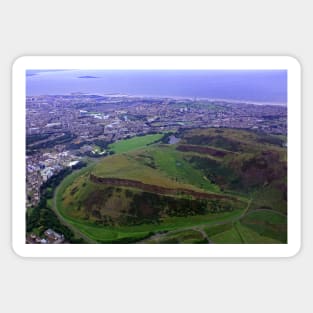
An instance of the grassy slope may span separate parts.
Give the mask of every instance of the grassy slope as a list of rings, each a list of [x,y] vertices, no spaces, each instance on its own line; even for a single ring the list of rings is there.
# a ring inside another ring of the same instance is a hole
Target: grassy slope
[[[210,227],[206,228],[206,233],[207,231],[208,236],[213,243],[220,244],[227,244],[231,243],[236,244],[246,243],[248,244],[271,243],[281,243],[281,241],[274,239],[270,237],[260,235],[259,233],[250,228],[243,225],[239,222],[235,222],[234,224],[228,224],[226,228],[225,225],[219,225],[215,227]]]
[[[287,217],[281,213],[270,210],[257,210],[249,212],[242,220],[241,224],[252,231],[256,232],[262,236],[274,238],[282,242],[287,242]]]
[[[67,214],[65,214],[61,208],[63,208],[63,199],[62,199],[64,192],[68,186],[72,184],[77,179],[89,172],[96,164],[92,163],[86,167],[79,170],[72,172],[71,174],[64,178],[60,185],[56,188],[53,199],[49,204],[51,208],[57,215],[61,222],[70,228],[78,238],[83,237],[87,243],[95,243],[93,239],[88,236],[78,227],[72,224],[69,219]]]
[[[252,243],[256,244],[269,243],[280,243],[280,241],[269,237],[263,236],[260,235],[260,234],[253,230],[245,226],[244,227],[241,223],[237,223],[239,224],[236,224],[236,229],[239,234],[240,234],[241,238],[243,238],[243,242],[248,244],[252,244]]]
[[[192,166],[183,158],[183,154],[175,150],[175,146],[161,146],[157,148],[152,148],[148,153],[153,157],[158,168],[164,173],[168,176],[178,181],[195,186],[205,190],[215,192],[219,192],[219,187],[213,184],[207,179],[205,179],[203,173]]]
[[[257,133],[252,131],[228,129],[213,129],[190,130],[184,133],[182,143],[187,143],[191,144],[203,137],[204,146],[206,141],[211,138],[218,138],[222,137],[231,142],[235,142],[235,146],[239,149],[233,155],[227,156],[220,160],[221,169],[228,167],[232,169],[234,175],[238,174],[245,176],[245,185],[247,185],[247,179],[253,182],[253,174],[257,181],[258,174],[250,168],[250,179],[245,171],[241,170],[242,165],[255,156],[261,156],[264,151],[279,155],[280,162],[287,162],[287,149],[281,146],[280,142],[286,142],[286,136],[278,135],[268,135]],[[282,186],[287,185],[286,176],[279,179],[275,178],[274,182],[264,186],[260,186],[255,190],[249,192],[249,196],[253,198],[251,209],[258,209],[263,207],[267,207],[278,212],[285,214],[287,213],[287,207],[286,200],[283,196]],[[231,185],[227,184],[223,188],[225,191],[239,195],[243,189],[237,187],[235,191]],[[222,140],[211,140],[211,144],[218,148],[225,148],[224,144]],[[278,167],[268,159],[268,164],[273,172],[282,167],[282,163],[277,165]],[[229,182],[230,173],[225,176],[225,180]],[[223,172],[218,169],[217,173],[223,176]]]
[[[237,222],[226,229],[220,229],[215,235],[210,232],[213,227],[219,228],[223,224],[239,220],[243,212],[239,210],[230,213],[210,214],[203,216],[177,217],[165,218],[161,224],[145,224],[137,226],[121,227],[108,227],[98,226],[91,222],[69,216],[69,202],[66,207],[58,194],[58,208],[63,216],[72,224],[91,238],[98,241],[108,241],[116,239],[130,237],[139,239],[151,232],[166,231],[197,226],[204,227],[212,241],[218,243],[239,243],[243,242],[250,243],[277,243],[271,236],[285,242],[286,235],[283,228],[286,224],[286,219],[276,223],[277,216],[266,213],[257,213],[251,212],[242,219],[242,223]],[[153,145],[149,147],[145,147],[147,143],[151,143],[159,138],[144,136],[118,142],[112,145],[111,149],[115,146],[116,152],[120,153],[133,150],[125,155],[117,155],[107,158],[93,168],[93,172],[100,176],[115,177],[140,180],[146,183],[161,185],[169,188],[184,187],[195,189],[203,189],[208,191],[219,192],[219,187],[204,179],[201,171],[195,169],[184,159],[183,154],[175,150],[175,146],[161,146],[157,148]],[[264,149],[273,149],[282,154],[282,160],[285,155],[281,148],[273,145],[256,143],[257,137],[254,133],[242,131],[223,130],[223,135],[240,141],[246,148],[249,144],[255,152]],[[209,130],[190,131],[187,136],[202,133],[206,135],[215,132],[214,128]],[[146,156],[153,159],[156,169],[146,165],[143,161]],[[61,193],[66,191],[66,187],[74,182],[75,178],[65,182],[66,186],[60,187]],[[90,194],[94,187],[87,184],[83,196]],[[82,183],[77,180],[78,186]]]
[[[110,145],[109,146],[110,150],[114,151],[116,153],[123,153],[138,149],[146,146],[162,138],[164,134],[150,134],[148,135],[135,137],[129,139],[121,140]]]
[[[225,244],[229,243],[238,244],[244,243],[243,242],[240,236],[237,231],[233,226],[232,228],[223,232],[217,234],[209,238],[211,239],[213,243],[220,244]]]
[[[202,225],[209,225],[221,222],[226,220],[230,221],[241,216],[243,210],[236,210],[232,212],[214,214],[210,214],[198,216],[182,217],[172,217],[164,218],[161,224],[146,224],[135,226],[107,227],[96,225],[93,221],[83,220],[82,216],[74,210],[75,204],[70,204],[67,198],[68,193],[74,188],[85,183],[85,185],[78,193],[73,196],[78,197],[85,197],[92,191],[94,192],[95,186],[88,181],[88,173],[95,170],[99,163],[79,171],[75,172],[65,178],[58,188],[56,195],[56,205],[60,214],[69,224],[78,229],[93,240],[101,242],[110,241],[123,238],[128,238],[130,237],[139,239],[147,235],[151,232],[168,231],[181,228],[185,228]],[[98,185],[95,188],[105,188]]]
[[[105,227],[96,225],[91,222],[87,221],[74,219],[67,216],[67,221],[74,226],[78,228],[89,237],[95,240],[102,242],[125,238],[132,238],[136,237],[140,238],[152,232],[167,231],[202,225],[208,225],[217,223],[226,219],[232,220],[236,216],[238,216],[243,212],[240,210],[228,213],[210,214],[201,216],[179,217],[167,218],[160,224],[144,224],[136,226]],[[62,209],[60,209],[61,213]]]
[[[210,214],[198,216],[182,217],[172,217],[164,218],[161,224],[144,224],[136,226],[106,227],[100,226],[95,224],[91,221],[83,220],[81,217],[73,215],[73,207],[63,200],[62,199],[71,188],[72,190],[72,184],[77,183],[76,179],[83,179],[79,172],[74,172],[74,173],[65,178],[58,188],[56,195],[56,204],[59,212],[64,219],[70,224],[92,239],[98,241],[109,241],[122,238],[135,237],[141,238],[151,232],[165,231],[174,230],[180,228],[186,228],[201,225],[209,225],[228,220],[230,221],[241,216],[243,210],[238,210],[231,212],[215,214]],[[88,173],[88,169],[85,169],[84,174]]]
[[[123,178],[137,180],[147,184],[158,185],[171,188],[186,188],[194,190],[214,192],[219,193],[219,187],[213,184],[207,179],[205,178],[203,173],[192,166],[185,160],[180,152],[176,151],[174,146],[166,146],[160,145],[141,149],[125,154],[111,156],[105,159],[94,168],[93,173],[98,176],[105,177],[110,177]],[[155,166],[155,168],[150,167],[145,164],[142,159],[142,155],[153,159]]]

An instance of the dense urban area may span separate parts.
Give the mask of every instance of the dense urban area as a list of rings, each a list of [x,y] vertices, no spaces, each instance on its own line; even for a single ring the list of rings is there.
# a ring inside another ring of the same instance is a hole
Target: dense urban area
[[[76,93],[68,95],[28,96],[26,100],[26,206],[27,210],[40,206],[43,194],[50,200],[58,182],[69,172],[85,165],[86,160],[96,158],[103,158],[114,152],[109,145],[120,140],[150,134],[169,134],[183,129],[202,128],[236,128],[254,130],[270,134],[287,135],[287,107],[279,105],[265,105],[216,100],[148,97],[138,97],[122,95],[93,95]],[[56,229],[52,223],[50,228],[43,229],[43,235],[28,233],[27,238],[27,243],[66,243],[71,235],[67,236],[61,228]],[[168,140],[178,140],[174,136]]]

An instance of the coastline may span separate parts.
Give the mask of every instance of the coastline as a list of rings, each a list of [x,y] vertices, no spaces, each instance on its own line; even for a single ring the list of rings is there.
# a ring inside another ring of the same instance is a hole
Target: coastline
[[[261,105],[280,106],[287,107],[287,103],[273,102],[260,101],[241,99],[243,100],[224,98],[219,98],[197,97],[190,97],[168,96],[146,95],[132,95],[128,94],[108,93],[86,93],[68,92],[70,93],[56,94],[49,94],[31,95],[27,95],[27,97],[34,97],[57,96],[98,96],[115,98],[132,98],[153,99],[176,100],[184,101],[183,100],[195,102],[199,101],[218,102],[224,102],[228,104],[233,104],[256,105]]]

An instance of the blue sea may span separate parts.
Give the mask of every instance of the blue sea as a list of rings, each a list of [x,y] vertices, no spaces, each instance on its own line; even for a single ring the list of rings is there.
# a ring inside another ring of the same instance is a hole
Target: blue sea
[[[239,101],[248,101],[262,103],[287,104],[287,70],[28,70],[26,74],[26,87],[27,95],[31,96],[36,95],[49,95],[68,94],[76,92],[100,94],[122,94],[144,96],[179,97],[219,99],[229,99]]]

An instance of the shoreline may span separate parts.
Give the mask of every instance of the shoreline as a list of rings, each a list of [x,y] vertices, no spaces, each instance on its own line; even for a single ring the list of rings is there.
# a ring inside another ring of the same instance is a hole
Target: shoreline
[[[145,95],[133,95],[113,93],[90,93],[68,92],[70,93],[58,94],[46,94],[30,95],[26,95],[26,97],[36,97],[59,96],[98,96],[115,98],[132,98],[153,99],[176,100],[180,100],[180,101],[184,100],[193,102],[200,101],[224,102],[230,104],[258,105],[265,105],[287,107],[287,103],[261,101],[249,100],[241,99],[243,100],[224,98],[219,98],[197,97],[191,97],[169,96]]]

